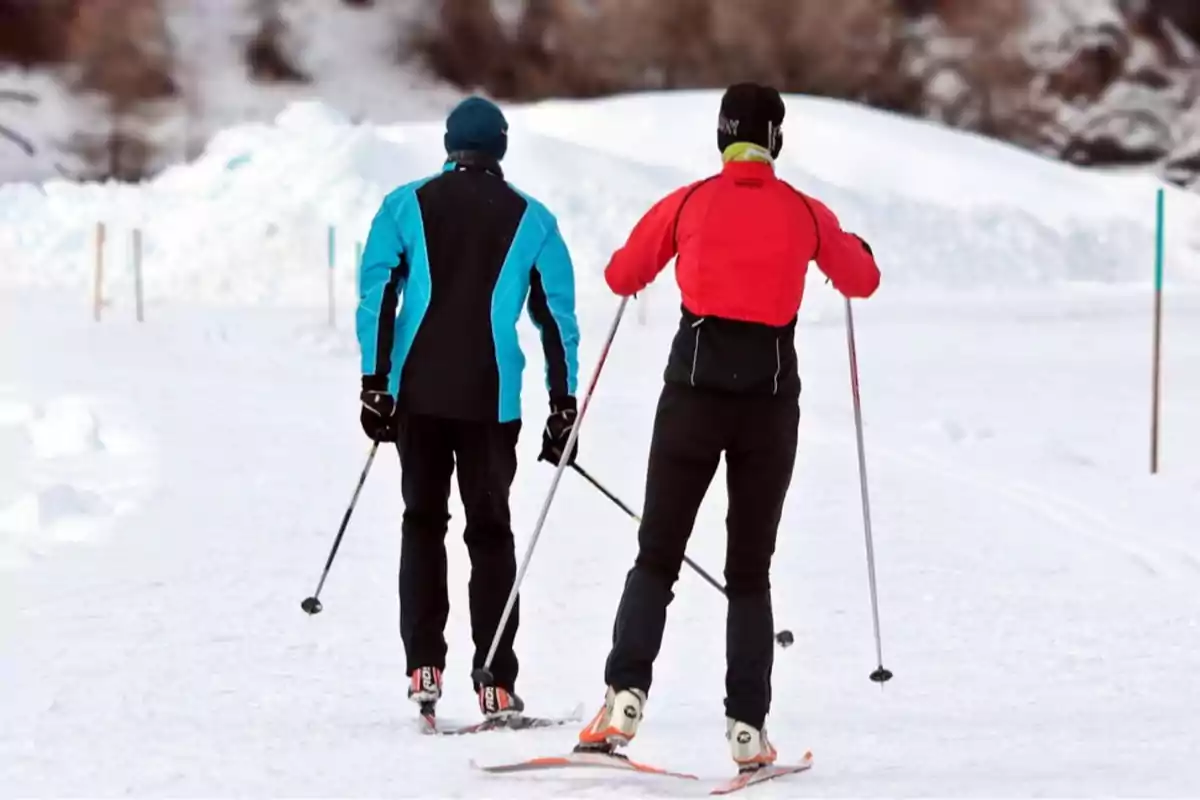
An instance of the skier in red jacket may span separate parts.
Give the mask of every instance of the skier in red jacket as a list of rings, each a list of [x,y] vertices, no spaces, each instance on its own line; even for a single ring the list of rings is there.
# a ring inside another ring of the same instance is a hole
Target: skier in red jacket
[[[752,770],[775,762],[776,751],[766,736],[774,642],[769,570],[796,454],[800,388],[794,334],[809,262],[813,260],[843,296],[865,298],[875,293],[881,278],[870,248],[859,236],[843,231],[836,216],[818,200],[805,195],[774,175],[774,161],[782,146],[783,101],[776,89],[752,84],[730,86],[721,102],[717,138],[724,164],[720,173],[675,191],[652,207],[606,266],[606,282],[617,295],[630,296],[644,289],[674,256],[682,300],[682,318],[669,355],[654,424],[637,558],[628,576],[616,615],[612,648],[605,667],[606,704],[580,733],[578,749],[610,752],[634,738],[643,713],[675,583],[699,507],[724,453],[727,470],[728,511],[727,520],[726,735],[739,770]]]

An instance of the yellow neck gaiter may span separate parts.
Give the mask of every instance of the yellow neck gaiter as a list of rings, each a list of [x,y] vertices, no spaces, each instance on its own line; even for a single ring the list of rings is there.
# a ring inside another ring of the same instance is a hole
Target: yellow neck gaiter
[[[737,142],[727,147],[722,154],[722,163],[739,162],[757,162],[773,164],[773,158],[768,150],[756,144],[748,142]]]

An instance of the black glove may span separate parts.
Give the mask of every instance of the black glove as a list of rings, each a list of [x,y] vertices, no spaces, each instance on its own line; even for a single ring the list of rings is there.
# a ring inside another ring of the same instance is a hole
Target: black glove
[[[544,427],[542,449],[538,460],[558,464],[573,430],[577,417],[576,401],[574,397],[568,396],[564,398],[551,400],[551,412]],[[579,449],[578,436],[569,457],[568,463],[574,465]]]
[[[362,405],[360,420],[364,431],[369,438],[376,442],[395,442],[397,438],[397,425],[395,400],[387,390],[387,379],[376,376],[364,376],[362,380],[362,390],[360,396]]]

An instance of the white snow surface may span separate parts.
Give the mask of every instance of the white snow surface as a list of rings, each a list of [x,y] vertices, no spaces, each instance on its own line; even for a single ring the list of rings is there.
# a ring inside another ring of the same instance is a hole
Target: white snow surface
[[[354,126],[324,106],[293,105],[275,123],[227,130],[198,162],[139,188],[58,184],[0,189],[0,794],[5,796],[696,797],[729,772],[723,722],[723,598],[684,567],[634,758],[702,775],[701,783],[593,772],[485,778],[468,765],[566,751],[574,742],[573,728],[444,738],[422,737],[406,697],[395,588],[400,523],[399,466],[389,450],[376,460],[313,619],[298,606],[313,589],[369,449],[358,425],[358,353],[352,330],[353,248],[386,190],[440,167],[440,125]],[[1200,420],[1200,289],[1187,228],[1196,211],[1187,195],[1170,191],[1164,340],[1161,474],[1148,475],[1154,189],[1148,178],[1084,173],[975,138],[826,101],[790,97],[783,175],[828,203],[873,244],[885,276],[878,297],[855,305],[885,662],[897,677],[882,690],[866,678],[875,666],[842,301],[815,275],[797,334],[804,386],[800,447],[772,573],[776,626],[794,631],[796,646],[777,652],[770,731],[784,761],[813,750],[815,770],[752,790],[768,796],[1196,796],[1200,787],[1195,751],[1200,659]],[[589,378],[617,304],[600,277],[607,256],[653,199],[715,169],[715,93],[513,107],[508,177],[556,211],[577,262],[583,379]],[[636,550],[636,526],[586,483],[564,475],[522,590],[519,691],[535,714],[598,704],[614,609]],[[679,300],[668,269],[625,317],[582,428],[580,463],[634,507],[641,507],[650,428]],[[553,475],[536,458],[545,403],[536,333],[522,324],[528,363],[520,467],[512,498],[515,537],[522,556]],[[456,490],[452,502],[446,719],[473,720],[465,552]],[[689,555],[719,577],[725,552],[723,476],[718,473],[689,543]],[[146,229],[146,322],[134,321],[124,238],[133,223]],[[91,229],[99,218],[111,226],[103,322],[91,319]],[[337,327],[325,319],[325,225],[338,225]]]

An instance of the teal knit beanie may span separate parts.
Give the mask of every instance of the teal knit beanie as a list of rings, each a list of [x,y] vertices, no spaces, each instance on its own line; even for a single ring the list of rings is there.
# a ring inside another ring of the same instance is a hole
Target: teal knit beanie
[[[462,101],[455,107],[447,118],[444,145],[448,154],[458,151],[476,151],[485,153],[500,161],[506,153],[508,124],[501,110],[493,103],[481,97],[473,96]]]

